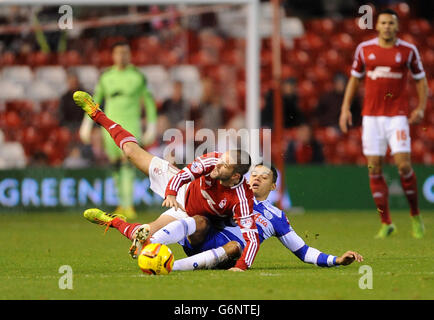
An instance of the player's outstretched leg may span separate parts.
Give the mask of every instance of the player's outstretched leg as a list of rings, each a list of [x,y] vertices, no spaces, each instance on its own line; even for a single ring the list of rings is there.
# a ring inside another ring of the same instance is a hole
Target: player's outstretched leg
[[[73,95],[74,102],[87,113],[92,120],[102,126],[111,136],[116,144],[123,152],[130,162],[134,164],[137,168],[149,176],[149,169],[151,161],[154,156],[143,149],[138,145],[137,140],[133,135],[122,127],[122,126],[108,118],[105,114],[93,100],[89,94],[83,91],[76,91]]]
[[[106,230],[107,232],[108,228],[112,226],[113,220],[117,218],[123,221],[126,221],[126,217],[118,214],[110,214],[103,211],[97,208],[92,208],[84,211],[83,215],[86,219],[92,223],[93,223],[106,226]]]

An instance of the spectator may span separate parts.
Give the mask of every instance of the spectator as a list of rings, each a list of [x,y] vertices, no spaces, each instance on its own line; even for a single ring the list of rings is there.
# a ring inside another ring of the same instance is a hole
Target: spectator
[[[200,119],[200,127],[207,128],[212,130],[216,130],[224,127],[224,109],[221,103],[220,97],[217,93],[214,87],[213,83],[211,79],[204,79],[202,82],[202,95],[201,100],[197,109],[201,112]]]
[[[301,124],[297,129],[296,136],[295,140],[290,141],[286,150],[285,159],[287,163],[298,164],[319,164],[324,162],[324,156],[322,146],[313,136],[311,127],[306,124]]]
[[[83,168],[88,166],[89,162],[83,157],[79,146],[77,145],[73,145],[68,155],[63,162],[63,167],[66,168]]]
[[[190,107],[186,100],[183,97],[183,83],[179,81],[175,81],[173,87],[172,96],[164,101],[161,107],[160,113],[168,117],[172,128],[176,128],[185,129],[185,125],[184,121],[189,119]]]
[[[284,118],[284,122],[283,124],[284,128],[289,128],[298,126],[306,121],[304,115],[300,109],[298,103],[298,96],[296,90],[296,78],[287,78],[282,84],[281,89],[282,105]],[[261,121],[263,127],[270,127],[270,128],[274,126],[274,117],[273,119],[274,111],[274,99],[273,88],[266,95],[265,107],[261,112]]]
[[[82,110],[78,109],[75,105],[72,97],[74,92],[78,90],[81,90],[78,78],[76,74],[70,71],[67,76],[68,90],[62,96],[60,100],[59,107],[59,121],[61,126],[65,126],[73,133],[77,132],[80,127],[81,123],[83,119],[83,114]]]
[[[334,127],[337,131],[339,127],[340,106],[344,96],[347,78],[344,74],[338,73],[334,76],[333,83],[333,89],[323,94],[320,98],[315,113],[315,118],[314,122],[320,126],[325,127]],[[352,101],[351,110],[353,117],[353,126],[361,126],[361,106],[359,98],[357,97]]]

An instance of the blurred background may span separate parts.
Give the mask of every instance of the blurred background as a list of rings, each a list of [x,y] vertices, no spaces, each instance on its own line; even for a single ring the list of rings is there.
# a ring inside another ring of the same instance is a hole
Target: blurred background
[[[185,115],[182,120],[195,120],[195,129],[246,128],[246,9],[244,5],[213,4],[183,5],[159,5],[73,6],[73,29],[59,30],[59,6],[37,5],[0,5],[0,208],[1,212],[37,210],[76,211],[81,207],[98,206],[108,210],[117,206],[117,195],[110,173],[111,165],[103,149],[100,129],[94,126],[90,144],[84,144],[77,133],[84,115],[73,105],[72,92],[79,89],[93,93],[101,73],[113,64],[111,48],[118,41],[127,41],[131,49],[131,62],[146,76],[148,86],[157,106],[157,139],[146,150],[161,156],[164,147],[163,134],[169,128],[185,128],[173,114],[174,109]],[[375,30],[363,30],[358,27],[359,6],[367,4],[376,10],[389,6],[399,13],[401,31],[399,37],[416,45],[419,50],[429,83],[430,95],[424,121],[411,129],[412,157],[422,193],[421,208],[432,206],[434,202],[434,115],[433,102],[434,82],[434,6],[432,1],[409,1],[294,0],[280,2],[281,99],[283,114],[282,148],[273,148],[273,161],[285,161],[285,209],[290,211],[295,207],[322,209],[372,208],[364,158],[361,148],[361,107],[363,96],[363,86],[352,106],[354,125],[346,136],[338,128],[339,113],[355,49],[359,42],[375,37]],[[273,11],[270,1],[259,1],[260,73],[259,111],[261,128],[274,128],[273,56],[272,49]],[[149,180],[139,173],[135,183],[134,204],[144,210],[162,201],[148,190]],[[392,207],[406,207],[398,176],[393,168],[385,168],[390,190]],[[417,105],[416,85],[409,81],[411,109]]]

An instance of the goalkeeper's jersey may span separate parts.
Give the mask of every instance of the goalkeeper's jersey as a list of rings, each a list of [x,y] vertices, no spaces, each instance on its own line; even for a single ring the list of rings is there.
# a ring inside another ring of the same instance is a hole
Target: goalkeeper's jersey
[[[109,118],[115,121],[130,131],[140,130],[141,122],[141,102],[147,90],[146,85],[146,77],[135,66],[130,65],[121,70],[114,66],[106,70],[101,76],[94,93],[94,98],[95,102],[103,106],[104,111]]]

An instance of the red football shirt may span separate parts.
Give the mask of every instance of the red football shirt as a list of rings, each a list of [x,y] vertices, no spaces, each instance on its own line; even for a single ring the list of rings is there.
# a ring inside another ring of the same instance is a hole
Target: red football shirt
[[[414,45],[400,39],[397,39],[394,47],[388,48],[383,48],[378,45],[378,37],[359,44],[356,50],[351,72],[352,76],[359,78],[366,76],[365,85],[365,94],[362,115],[369,116],[394,116],[403,115],[407,116],[409,111],[409,99],[407,89],[406,91],[408,68],[415,80],[425,78],[425,73],[423,68],[418,50]]]
[[[169,182],[166,189],[166,195],[176,195],[180,187],[185,184],[191,182],[188,186],[185,197],[185,210],[189,216],[200,215],[224,219],[233,218],[240,228],[246,243],[242,256],[237,262],[236,267],[245,269],[251,266],[259,248],[259,237],[255,222],[252,217],[253,213],[254,197],[253,192],[243,176],[241,180],[237,185],[230,187],[225,187],[216,179],[212,179],[209,175],[219,160],[221,153],[213,152],[204,155],[197,158],[174,176]]]

